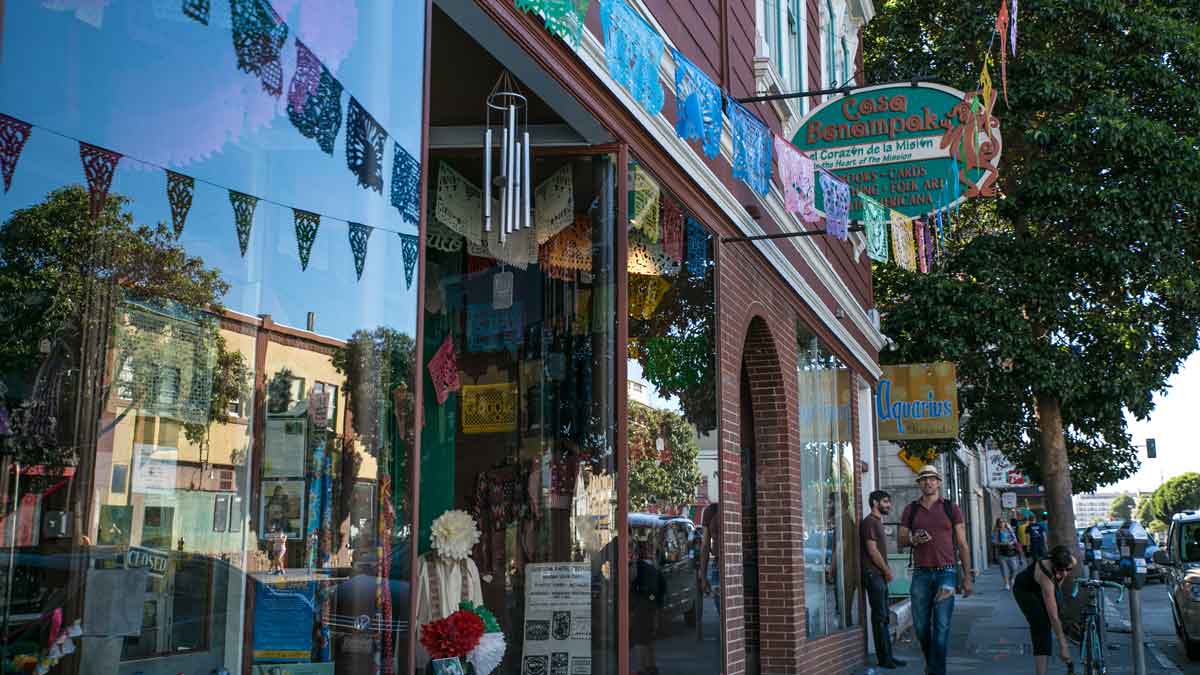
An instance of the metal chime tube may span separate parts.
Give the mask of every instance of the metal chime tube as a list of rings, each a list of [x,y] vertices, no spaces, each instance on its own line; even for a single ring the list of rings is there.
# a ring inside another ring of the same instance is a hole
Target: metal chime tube
[[[491,232],[491,226],[492,164],[492,131],[489,125],[485,131],[484,152],[484,175],[483,179],[484,191],[483,218],[485,232]]]
[[[512,222],[512,230],[514,233],[521,227],[520,218],[522,207],[523,179],[521,173],[523,150],[522,144],[516,141],[514,156],[514,170],[513,174],[514,178],[514,216]]]
[[[501,242],[505,241],[505,236],[507,229],[507,177],[506,170],[508,165],[509,143],[509,135],[507,125],[502,129],[501,148],[501,160],[500,175],[501,179],[500,192],[500,221],[499,233]]]
[[[532,227],[531,208],[531,184],[532,180],[531,165],[531,156],[530,137],[528,131],[523,132],[524,143],[523,170],[524,179],[523,180],[523,202],[524,206],[523,213],[523,226],[526,228]]]
[[[508,114],[506,120],[510,143],[509,161],[507,167],[507,175],[509,179],[507,183],[509,201],[506,215],[508,231],[513,232],[514,228],[515,215],[517,212],[515,200],[516,196],[515,189],[515,170],[518,165],[515,151],[517,142],[515,125],[516,115],[516,106],[511,103],[508,107]]]

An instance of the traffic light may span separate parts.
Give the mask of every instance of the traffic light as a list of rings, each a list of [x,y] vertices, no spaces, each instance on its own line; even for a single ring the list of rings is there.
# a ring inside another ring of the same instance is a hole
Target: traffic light
[[[1147,458],[1152,459],[1156,458],[1156,440],[1153,438],[1146,438],[1146,444]]]

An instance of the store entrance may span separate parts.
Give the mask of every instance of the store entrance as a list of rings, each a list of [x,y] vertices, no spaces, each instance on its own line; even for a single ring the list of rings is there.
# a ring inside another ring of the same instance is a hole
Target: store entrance
[[[746,668],[747,675],[755,675],[759,673],[761,634],[758,564],[757,472],[755,420],[750,387],[749,371],[744,360],[741,369],[739,429],[741,433],[741,495],[743,592]]]

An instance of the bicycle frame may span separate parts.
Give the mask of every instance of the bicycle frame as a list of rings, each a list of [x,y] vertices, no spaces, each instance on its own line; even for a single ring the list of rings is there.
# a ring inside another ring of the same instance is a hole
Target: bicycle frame
[[[1076,580],[1072,592],[1072,598],[1077,596],[1081,585],[1087,587],[1089,595],[1083,611],[1085,625],[1080,647],[1080,661],[1083,675],[1106,675],[1107,671],[1104,652],[1105,644],[1104,625],[1105,621],[1104,610],[1105,597],[1103,591],[1105,587],[1118,589],[1120,594],[1117,600],[1118,605],[1124,597],[1124,587],[1119,584],[1095,580]]]

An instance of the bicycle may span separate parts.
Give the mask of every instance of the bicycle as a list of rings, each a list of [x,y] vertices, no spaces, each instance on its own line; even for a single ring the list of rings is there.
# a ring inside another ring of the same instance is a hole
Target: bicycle
[[[1082,667],[1081,675],[1106,675],[1107,669],[1105,662],[1103,628],[1105,618],[1102,612],[1101,596],[1105,587],[1117,589],[1120,593],[1117,600],[1118,605],[1122,600],[1125,588],[1120,584],[1106,581],[1087,579],[1078,579],[1073,583],[1072,598],[1077,597],[1081,585],[1089,590],[1089,596],[1082,613],[1084,628],[1080,646],[1080,663]],[[1074,673],[1074,662],[1068,664],[1068,673]]]

